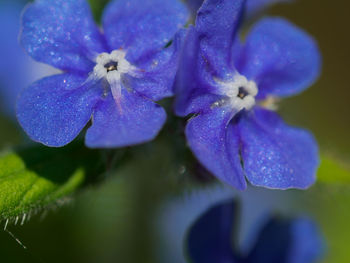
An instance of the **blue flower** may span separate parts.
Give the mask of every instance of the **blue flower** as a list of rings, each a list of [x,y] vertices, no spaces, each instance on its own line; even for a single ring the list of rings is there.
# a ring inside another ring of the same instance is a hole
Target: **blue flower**
[[[215,183],[202,188],[194,189],[190,191],[185,191],[182,195],[165,200],[157,210],[157,228],[160,240],[156,242],[160,244],[159,253],[161,258],[160,261],[170,263],[182,263],[187,262],[184,257],[183,249],[184,245],[183,242],[189,228],[203,213],[213,206],[224,201],[239,198],[240,216],[240,240],[244,241],[241,245],[242,251],[246,251],[248,246],[250,248],[250,240],[252,229],[255,230],[255,222],[262,218],[265,219],[267,215],[270,215],[271,211],[279,211],[288,212],[288,209],[295,199],[293,192],[277,191],[272,191],[265,189],[251,187],[247,189],[247,192],[234,191],[231,186]]]
[[[22,45],[30,56],[38,61],[49,64],[63,71],[61,74],[41,79],[22,91],[17,103],[17,116],[20,123],[31,139],[49,146],[62,146],[72,141],[91,119],[93,125],[87,130],[86,145],[90,147],[119,147],[141,143],[151,140],[155,137],[165,122],[166,116],[164,109],[153,102],[172,95],[172,87],[177,67],[177,59],[183,33],[181,29],[188,19],[187,8],[177,0],[118,0],[110,2],[104,12],[102,21],[103,33],[94,22],[89,6],[85,0],[37,0],[26,8],[22,18],[22,31],[20,39]]]
[[[185,41],[177,79],[175,111],[180,116],[194,115],[187,124],[185,133],[190,147],[201,163],[221,180],[239,189],[246,189],[246,178],[254,185],[280,189],[295,188],[307,189],[315,180],[315,176],[319,161],[317,144],[309,132],[286,125],[274,111],[277,98],[287,97],[301,92],[312,84],[320,74],[320,55],[315,41],[303,31],[281,18],[265,18],[256,24],[246,37],[244,43],[239,39],[238,31],[244,5],[244,0],[207,0],[202,6],[198,13],[195,27],[190,27]]]
[[[267,263],[312,263],[320,260],[323,254],[324,242],[318,228],[312,220],[304,217],[293,219],[288,219],[276,217],[271,218],[265,225],[257,236],[256,241],[252,244],[252,248],[248,254],[244,255],[237,250],[232,241],[234,235],[238,235],[235,228],[238,219],[236,215],[237,211],[234,201],[226,201],[216,205],[203,214],[193,225],[189,231],[187,241],[187,249],[188,255],[192,263]]]

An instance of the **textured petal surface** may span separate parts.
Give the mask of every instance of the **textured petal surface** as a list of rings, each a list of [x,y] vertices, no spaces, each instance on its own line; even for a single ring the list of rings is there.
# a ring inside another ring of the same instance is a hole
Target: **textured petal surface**
[[[118,105],[117,104],[110,94],[105,100],[100,102],[96,108],[96,112],[94,113],[92,126],[88,130],[86,136],[86,146],[94,148],[103,148],[128,146],[149,141],[155,138],[162,127],[166,119],[166,114],[163,108],[151,101],[141,96],[136,91],[127,91],[124,87],[122,90],[122,96]]]
[[[114,0],[106,8],[103,17],[103,26],[110,49],[113,50],[122,48],[127,50],[127,60],[133,62],[146,53],[161,49],[170,41],[171,41],[176,33],[188,20],[189,14],[184,4],[177,0],[132,0]]]
[[[234,258],[232,241],[235,215],[235,205],[233,201],[226,201],[214,206],[202,215],[189,230],[187,242],[187,250],[192,263],[233,263],[237,262]]]
[[[244,167],[248,180],[254,185],[280,189],[295,188],[305,189],[315,182],[316,171],[319,163],[318,150],[317,145],[313,137],[309,132],[286,125],[276,113],[258,108],[249,114],[242,116],[238,124],[240,132]]]
[[[235,131],[226,132],[228,125],[234,113],[229,109],[218,107],[190,119],[186,127],[186,134],[187,140],[191,149],[200,162],[204,166],[217,177],[228,184],[242,190],[246,188],[246,184],[239,156],[239,138]]]
[[[323,241],[320,233],[314,222],[309,219],[301,218],[294,220],[286,220],[275,218],[270,220],[262,230],[252,251],[245,262],[248,263],[263,263],[267,262],[272,263],[312,263],[319,259],[322,254],[323,246]]]
[[[211,85],[213,81],[212,77],[199,51],[199,37],[194,27],[190,26],[186,37],[180,58],[180,64],[176,78],[174,91],[176,95],[175,100],[175,113],[180,116],[185,116],[191,113],[197,113],[206,108],[210,108],[211,104],[220,99],[217,95],[210,95]]]
[[[141,75],[136,78],[129,76],[125,76],[125,84],[129,87],[135,90],[146,97],[156,101],[173,95],[173,88],[175,77],[179,63],[179,57],[186,31],[185,29],[179,31],[175,37],[173,43],[167,48],[166,48],[152,56],[140,60],[136,67],[142,70]]]
[[[21,43],[30,56],[36,60],[53,66],[66,71],[71,70],[78,72],[88,72],[92,70],[94,64],[92,61],[98,53],[105,51],[102,37],[92,18],[91,12],[86,0],[37,0],[32,4],[28,5],[22,17],[22,24]]]
[[[244,0],[227,1],[225,0],[206,0],[203,4],[198,12],[196,23],[196,28],[199,34],[199,38],[201,39],[200,48],[215,74],[222,77],[225,73],[229,64],[231,56],[231,48],[236,37],[236,32],[242,16],[244,8]]]
[[[95,104],[100,97],[100,90],[83,84],[86,78],[75,75],[67,74],[61,74],[45,78],[36,82],[22,92],[17,102],[17,117],[21,125],[28,135],[35,141],[40,142],[48,146],[52,146],[57,147],[62,146],[72,141],[84,127],[90,119]]]
[[[298,93],[309,87],[317,78],[320,72],[320,54],[316,43],[309,35],[283,19],[277,18],[266,18],[259,22],[253,29],[248,36],[244,47],[241,51],[241,55],[235,64],[239,72],[248,78],[257,82],[259,90],[258,98],[264,98],[268,95],[274,95],[279,97],[288,96]]]

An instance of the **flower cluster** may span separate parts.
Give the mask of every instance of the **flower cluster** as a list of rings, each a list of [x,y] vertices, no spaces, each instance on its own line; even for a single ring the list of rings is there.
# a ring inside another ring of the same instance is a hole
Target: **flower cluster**
[[[320,68],[320,56],[314,40],[295,26],[280,18],[265,18],[255,25],[243,42],[240,38],[240,26],[247,11],[262,8],[262,1],[248,0],[205,0],[197,13],[195,24],[186,27],[191,15],[180,0],[114,0],[107,5],[102,18],[102,29],[95,24],[86,0],[37,0],[26,8],[22,18],[21,44],[32,58],[60,69],[62,73],[39,80],[22,91],[17,103],[17,117],[22,127],[33,140],[55,148],[71,142],[90,121],[92,125],[87,129],[85,143],[90,148],[108,148],[128,146],[146,142],[155,138],[165,122],[166,116],[165,110],[155,102],[175,94],[175,114],[184,117],[192,114],[185,131],[189,146],[203,166],[223,181],[239,189],[246,189],[245,177],[254,185],[280,189],[309,187],[314,181],[318,162],[317,146],[312,136],[307,131],[287,126],[273,111],[276,99],[299,93],[311,85],[318,76]],[[198,6],[202,1],[195,1]],[[268,3],[277,1],[263,1]]]

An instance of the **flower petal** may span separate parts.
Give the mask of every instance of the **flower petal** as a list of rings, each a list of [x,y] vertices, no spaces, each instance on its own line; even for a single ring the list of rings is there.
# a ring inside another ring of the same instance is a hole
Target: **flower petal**
[[[296,188],[305,189],[315,182],[316,171],[319,163],[318,148],[313,136],[308,132],[304,130],[291,127],[285,124],[277,114],[271,111],[258,108],[248,115],[244,115],[238,123],[240,132],[242,149],[242,157],[247,179],[254,185],[280,189]]]
[[[241,190],[246,189],[246,184],[239,156],[239,139],[238,135],[235,131],[226,129],[234,113],[228,108],[217,107],[208,112],[203,113],[189,120],[189,121],[186,127],[186,135],[190,148],[201,163],[206,168],[221,180]]]
[[[17,102],[17,117],[21,125],[31,139],[49,146],[59,147],[69,143],[75,138],[84,127],[90,119],[95,105],[100,96],[100,90],[84,84],[85,78],[77,75],[67,74],[61,74],[42,79],[36,82],[22,92]]]
[[[272,263],[306,263],[315,262],[322,256],[323,244],[323,240],[319,231],[314,222],[306,218],[300,218],[293,220],[289,220],[277,218],[272,218],[262,230],[252,251],[245,262],[250,263],[263,263],[267,262]]]
[[[210,94],[211,86],[212,82],[213,82],[211,74],[206,66],[206,62],[203,60],[199,50],[199,37],[194,27],[189,26],[180,57],[180,64],[176,78],[176,81],[174,86],[175,98],[175,111],[178,116],[185,116],[191,113],[198,113],[206,108],[208,109],[214,102],[220,99],[218,96]]]
[[[187,247],[189,256],[192,263],[223,263],[228,262],[233,263],[237,262],[234,258],[232,241],[234,221],[235,219],[236,207],[234,201],[226,201],[218,204],[211,208],[200,217],[189,230],[187,241]]]
[[[178,67],[179,61],[179,57],[186,31],[184,28],[177,33],[173,42],[169,47],[164,49],[160,52],[158,52],[153,56],[145,58],[137,64],[137,68],[142,69],[142,72],[137,72],[138,76],[134,77],[127,75],[124,79],[125,85],[135,90],[144,96],[152,100],[157,101],[173,95],[173,88],[175,77]]]
[[[166,120],[166,113],[162,107],[143,97],[133,90],[129,91],[122,87],[122,93],[119,102],[116,102],[111,95],[97,105],[96,110],[93,116],[93,124],[88,130],[86,136],[86,146],[93,148],[105,148],[129,146],[150,141],[156,137]]]
[[[21,43],[30,56],[36,60],[53,66],[66,71],[71,70],[77,72],[88,72],[92,70],[94,64],[92,60],[94,60],[97,54],[106,50],[102,37],[98,29],[93,20],[89,6],[85,0],[54,0],[50,1],[38,0],[28,6],[22,16],[22,24]]]
[[[199,38],[201,39],[200,48],[205,56],[206,59],[217,76],[225,75],[226,67],[230,64],[231,52],[231,48],[236,37],[237,29],[240,23],[244,9],[244,0],[227,1],[225,0],[206,0],[199,10],[196,21],[196,29],[199,34]]]
[[[114,0],[106,8],[103,17],[103,24],[104,30],[110,49],[114,50],[123,48],[127,50],[127,59],[132,62],[136,61],[140,56],[153,51],[162,49],[166,44],[172,40],[178,30],[186,24],[189,14],[185,6],[178,0],[135,0],[131,1],[127,0]]]
[[[248,36],[245,45],[241,51],[241,57],[235,62],[238,71],[249,79],[256,81],[258,85],[259,91],[258,98],[262,99],[269,95],[274,95],[280,97],[289,96],[300,92],[309,87],[317,78],[320,72],[320,54],[316,43],[309,35],[287,21],[280,18],[267,18],[260,21],[253,29]]]

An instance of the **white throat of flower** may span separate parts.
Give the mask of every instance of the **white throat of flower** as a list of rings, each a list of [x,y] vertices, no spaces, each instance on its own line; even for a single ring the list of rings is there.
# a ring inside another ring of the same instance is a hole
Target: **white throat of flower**
[[[228,81],[224,81],[216,79],[216,81],[219,85],[219,91],[220,95],[224,95],[228,97],[228,102],[231,106],[235,110],[239,111],[243,109],[250,110],[255,104],[255,97],[258,93],[258,89],[256,83],[247,79],[246,77],[236,73],[232,80]]]
[[[102,53],[97,56],[95,62],[96,60],[96,65],[94,68],[92,73],[89,78],[93,79],[98,80],[103,78],[106,79],[110,86],[113,97],[117,103],[121,96],[121,78],[123,74],[128,74],[132,76],[137,77],[137,68],[129,63],[125,58],[126,54],[123,50],[113,50],[110,54],[106,53]]]

